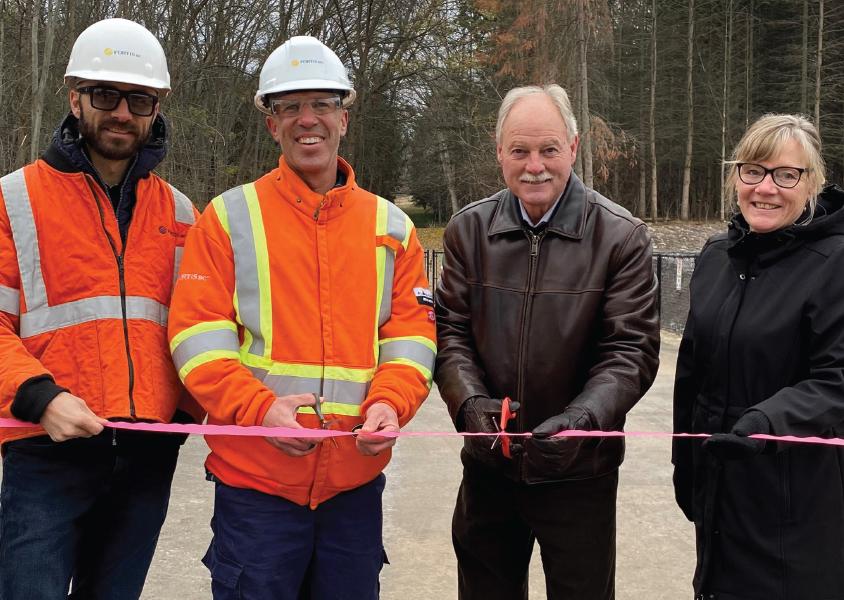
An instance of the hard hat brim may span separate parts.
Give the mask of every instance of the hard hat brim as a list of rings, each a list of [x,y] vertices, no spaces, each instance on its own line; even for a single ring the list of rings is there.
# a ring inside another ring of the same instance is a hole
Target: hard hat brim
[[[171,90],[170,84],[160,79],[128,74],[123,72],[99,70],[92,70],[80,69],[66,72],[64,78],[65,84],[68,84],[69,78],[73,78],[83,80],[123,83],[133,85],[138,85],[167,92]]]

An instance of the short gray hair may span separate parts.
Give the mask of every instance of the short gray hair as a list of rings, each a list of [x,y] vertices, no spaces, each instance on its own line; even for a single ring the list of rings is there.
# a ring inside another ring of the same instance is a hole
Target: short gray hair
[[[499,110],[495,133],[496,137],[496,144],[500,145],[503,125],[513,106],[518,100],[524,97],[537,94],[545,94],[557,108],[565,124],[567,130],[568,142],[571,142],[578,133],[576,120],[573,113],[568,95],[561,86],[554,84],[549,85],[541,86],[532,85],[514,88],[507,93],[502,102]]]

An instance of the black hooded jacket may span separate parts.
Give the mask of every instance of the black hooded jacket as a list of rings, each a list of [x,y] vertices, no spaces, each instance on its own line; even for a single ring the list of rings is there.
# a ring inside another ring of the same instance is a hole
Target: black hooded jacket
[[[822,192],[812,221],[764,234],[751,233],[740,214],[731,221],[728,232],[709,239],[702,252],[691,281],[691,307],[678,358],[674,397],[674,431],[679,432],[727,432],[747,410],[759,410],[767,417],[774,435],[844,437],[844,191],[831,185]],[[844,450],[838,447],[769,443],[766,452],[750,459],[719,462],[701,448],[700,440],[679,439],[673,445],[675,497],[686,516],[695,523],[697,538],[696,592],[721,600],[844,600]]]

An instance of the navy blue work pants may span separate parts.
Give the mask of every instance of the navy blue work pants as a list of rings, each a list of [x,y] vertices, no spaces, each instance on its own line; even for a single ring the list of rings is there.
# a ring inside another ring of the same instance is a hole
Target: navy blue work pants
[[[382,493],[386,481],[381,473],[376,479],[362,486],[335,496],[314,509],[296,504],[285,499],[253,490],[237,488],[216,481],[214,516],[211,523],[213,538],[203,561],[211,573],[213,600],[376,600],[379,595],[379,573],[386,559],[382,539]]]
[[[56,600],[68,596],[75,600],[130,600],[139,599],[167,510],[171,483],[182,437],[108,430],[92,438],[56,443],[44,436],[11,442],[4,445],[2,485],[0,489],[0,600]]]

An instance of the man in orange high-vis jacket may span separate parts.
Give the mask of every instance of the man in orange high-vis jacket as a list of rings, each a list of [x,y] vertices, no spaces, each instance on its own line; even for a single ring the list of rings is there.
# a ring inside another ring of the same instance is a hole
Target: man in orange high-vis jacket
[[[167,349],[166,319],[185,236],[198,215],[187,197],[151,172],[166,154],[166,124],[159,112],[159,101],[171,89],[165,56],[157,39],[141,25],[120,18],[97,22],[81,33],[72,49],[65,76],[71,112],[58,127],[44,157],[0,179],[0,417],[33,422],[32,428],[0,429],[3,457],[3,475],[0,493],[0,600],[35,599],[72,598],[124,599],[139,598],[166,513],[181,436],[137,434],[104,429],[105,420],[201,421],[205,416],[180,383]]]
[[[206,437],[211,452],[205,466],[216,486],[212,544],[203,560],[212,574],[214,599],[377,598],[379,573],[385,559],[381,529],[383,473],[396,439],[372,434],[397,431],[413,416],[429,392],[436,350],[433,305],[423,265],[423,253],[410,219],[393,204],[358,187],[352,167],[337,155],[355,93],[336,54],[313,37],[291,38],[270,55],[263,66],[255,100],[282,152],[278,167],[256,181],[228,191],[213,200],[188,237],[175,291],[169,327],[171,351],[183,382],[209,414],[209,423],[357,430],[359,435],[335,438],[318,443],[302,438],[266,438]]]

